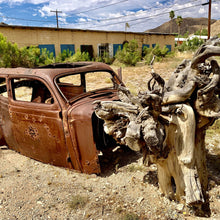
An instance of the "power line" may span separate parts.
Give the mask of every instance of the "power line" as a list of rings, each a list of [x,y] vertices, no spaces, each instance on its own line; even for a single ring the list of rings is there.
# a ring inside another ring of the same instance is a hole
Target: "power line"
[[[48,21],[44,21],[31,19],[27,19],[14,17],[4,16],[0,16],[0,17],[8,19],[19,20],[25,21],[38,22],[44,23],[48,22],[52,22],[50,23],[55,22],[50,20]],[[124,0],[114,3],[102,6],[95,8],[94,8],[84,11],[79,12],[74,14],[75,15],[91,11],[107,7],[118,4],[129,1],[127,0]],[[57,11],[50,11],[52,12],[56,12],[57,28],[58,28],[58,15],[57,13],[63,13],[60,11],[55,10]],[[68,16],[66,17],[70,17],[72,16]]]
[[[100,22],[105,21],[115,20],[126,17],[132,16],[136,16],[138,14],[144,13],[153,8],[155,7],[149,7],[151,8],[147,8],[147,10],[139,11],[135,13],[127,15],[124,15],[112,18],[102,19],[94,19],[93,21],[89,21],[78,23],[77,24],[79,25],[87,23],[92,23],[90,22],[96,21]],[[69,17],[71,16],[66,16]]]
[[[79,23],[77,23],[77,25],[81,25],[81,24],[83,25],[87,23],[90,23],[95,21],[99,22],[108,21],[114,20],[127,17],[132,16],[137,16],[137,14],[139,14],[144,13],[153,8],[155,7],[149,7],[151,8],[147,8],[147,10],[141,11],[136,12],[138,13],[133,14],[120,16],[112,18],[104,19],[97,19],[92,21],[88,21]],[[199,0],[192,0],[194,1],[190,1],[183,4],[184,5],[188,3],[194,2]],[[122,21],[124,22],[119,22],[121,23],[128,22],[126,21]],[[118,24],[118,22],[116,23],[112,23],[114,24]],[[160,9],[162,8],[158,8],[158,10]],[[138,18],[141,19],[143,18]],[[106,25],[101,25],[104,26]],[[97,27],[96,25],[95,27]]]
[[[127,2],[129,0],[125,0],[121,1],[118,2],[114,3],[113,3],[106,5],[95,8],[94,8],[84,11],[79,12],[74,14],[75,15],[79,14],[84,13],[95,10],[107,7],[114,5],[119,4],[123,2]]]
[[[0,17],[9,19],[18,20],[28,21],[37,22],[45,23],[46,22],[55,22],[53,21],[49,21],[51,20],[47,21],[37,20],[29,19],[19,18],[15,17],[3,16],[0,15]]]
[[[119,22],[115,23],[108,24],[102,25],[93,26],[92,28],[97,27],[109,26],[123,23],[124,24],[126,22],[130,22],[138,20],[143,20],[143,19],[147,20],[153,17],[155,17],[166,14],[169,12],[168,11],[154,15],[144,17],[140,18],[137,18],[129,20]],[[186,9],[202,5],[201,3],[196,5],[195,5],[179,9],[174,10],[176,11],[184,10]],[[146,21],[141,21],[143,22],[140,22],[130,25],[131,26],[141,23],[145,22]]]
[[[145,19],[145,21],[141,21],[130,25],[131,26],[141,23],[146,22],[146,20],[148,20],[154,17],[160,16],[165,14],[169,12],[163,12],[165,13],[160,13],[155,15],[147,16],[145,17],[132,19],[120,22],[107,24],[103,25],[97,25],[90,28],[98,27],[109,26],[123,23],[124,24],[126,22],[131,22],[139,20]],[[46,21],[41,20],[29,19],[13,17],[8,16],[4,16],[0,15],[1,18],[11,19],[15,20],[28,21],[32,22],[47,23],[45,22],[51,23],[55,21],[49,20],[44,20]],[[136,16],[137,14],[144,13],[153,8],[154,7],[149,7],[151,8],[147,8],[147,10],[141,11],[136,12],[138,13],[126,15],[120,16],[113,18],[104,19],[100,20],[96,20],[96,21],[101,22],[105,21],[109,21],[117,19],[124,18],[122,17]],[[101,8],[102,8],[128,1],[129,0],[122,0],[124,1],[119,1],[119,2],[106,5],[88,10],[77,13],[78,14],[83,13]],[[195,5],[179,9],[174,10],[177,11],[183,10],[201,5],[203,4],[201,3],[196,5]],[[94,21],[86,21],[88,22],[78,23],[79,25],[81,24],[90,23]],[[186,4],[189,3],[197,1],[198,0],[192,0],[194,1],[190,1],[183,4],[181,6]],[[212,3],[219,2],[220,0],[213,0]],[[54,12],[56,12],[55,10]],[[70,17],[69,15],[68,17]],[[58,27],[58,24],[57,25]]]
[[[175,11],[181,11],[186,9],[195,7],[200,6],[203,4],[201,3],[196,5],[186,7],[184,8],[179,9],[175,9]],[[146,22],[144,21],[140,21],[142,22],[138,22],[136,23],[131,25],[131,26],[141,23]],[[157,15],[163,15],[168,13],[168,11],[160,14]],[[148,16],[151,17],[155,17],[153,16]],[[218,1],[220,0],[215,0]],[[157,16],[156,14],[155,16]]]

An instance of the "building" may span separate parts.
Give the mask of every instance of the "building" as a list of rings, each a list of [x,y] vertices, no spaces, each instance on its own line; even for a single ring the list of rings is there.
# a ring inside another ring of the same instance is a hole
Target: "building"
[[[137,40],[140,50],[142,50],[144,46],[149,47],[153,47],[158,44],[162,47],[166,46],[172,51],[175,45],[174,34],[151,33],[147,33],[114,31],[104,31],[90,30],[55,28],[43,27],[13,26],[4,24],[0,24],[0,32],[10,41],[17,44],[19,47],[38,46],[41,48],[46,48],[56,56],[61,52],[68,49],[74,53],[78,50],[82,52],[88,52],[92,58],[93,57],[102,56],[104,52],[107,52],[111,57],[114,56],[119,48],[120,47],[122,48],[123,44],[133,39]]]

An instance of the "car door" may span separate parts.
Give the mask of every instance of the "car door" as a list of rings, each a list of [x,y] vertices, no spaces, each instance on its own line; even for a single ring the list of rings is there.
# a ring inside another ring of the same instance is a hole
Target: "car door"
[[[12,132],[16,142],[15,146],[10,146],[22,154],[43,162],[59,166],[72,168],[72,166],[68,159],[68,152],[66,146],[65,136],[63,126],[61,108],[53,92],[41,78],[35,77],[9,77],[9,84],[11,88],[11,96],[9,100],[9,113],[12,126]]]

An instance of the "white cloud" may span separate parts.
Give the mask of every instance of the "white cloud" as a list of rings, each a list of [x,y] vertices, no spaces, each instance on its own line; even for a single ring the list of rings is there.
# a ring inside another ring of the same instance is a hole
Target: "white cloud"
[[[37,10],[32,13],[35,18],[40,15],[42,19],[46,17],[55,16],[55,14],[50,11],[58,10],[63,12],[58,14],[59,16],[60,26],[65,27],[81,28],[86,29],[88,28],[93,29],[118,30],[124,30],[124,26],[127,21],[130,25],[129,31],[144,31],[148,29],[154,28],[169,20],[169,11],[174,10],[176,17],[180,15],[183,17],[207,17],[208,6],[192,7],[194,5],[207,2],[207,0],[185,0],[187,1],[179,0],[149,0],[145,1],[141,0],[130,0],[122,2],[123,0],[70,0],[17,0],[0,0],[0,3],[5,2],[11,5],[16,4],[31,3],[35,5]],[[212,18],[219,19],[220,1],[212,3]],[[102,7],[111,4],[113,5],[106,7]],[[77,24],[72,22],[77,21]],[[95,9],[97,10],[90,10]]]
[[[48,0],[0,0],[0,4],[3,3],[8,3],[10,5],[25,3],[37,4],[46,3],[50,1]]]
[[[206,11],[204,7],[203,7],[199,8],[199,9],[198,13],[204,15]]]

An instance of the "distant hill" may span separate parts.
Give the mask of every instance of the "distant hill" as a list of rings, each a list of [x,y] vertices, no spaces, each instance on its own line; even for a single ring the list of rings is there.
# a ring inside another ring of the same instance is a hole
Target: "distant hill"
[[[188,18],[183,18],[183,21],[180,27],[180,34],[183,35],[188,31],[190,35],[196,32],[197,30],[206,29],[208,28],[208,18],[194,18],[186,17]],[[176,18],[174,19],[169,21],[153,29],[151,29],[144,32],[163,33],[178,33],[178,26],[176,23]],[[216,21],[217,20],[213,19],[212,18],[211,22],[212,26]],[[220,24],[219,22],[218,24]]]
[[[220,34],[220,20],[217,20],[216,22],[211,25],[211,36],[214,36]]]

